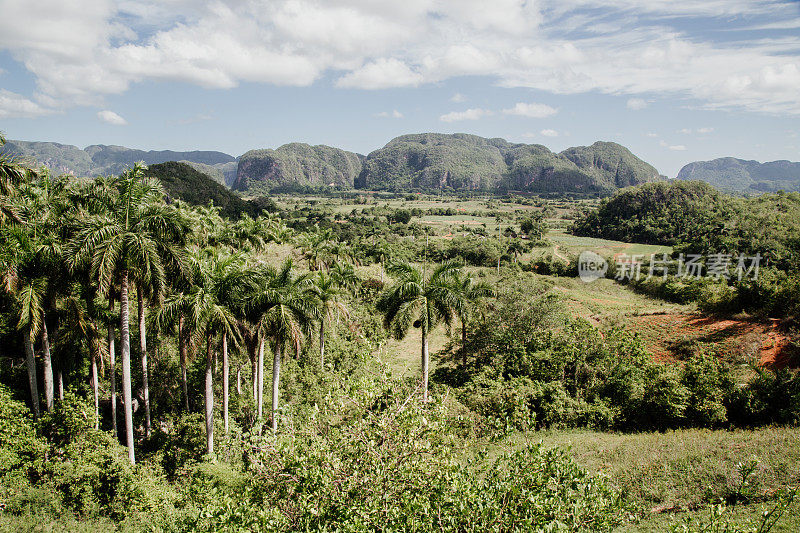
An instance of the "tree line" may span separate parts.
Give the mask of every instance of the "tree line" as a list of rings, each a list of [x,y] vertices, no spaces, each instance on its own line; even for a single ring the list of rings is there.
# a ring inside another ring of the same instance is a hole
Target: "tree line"
[[[207,453],[214,455],[214,370],[219,356],[222,363],[222,416],[225,433],[229,427],[231,354],[246,354],[251,365],[252,400],[259,420],[266,416],[277,432],[281,365],[287,354],[299,354],[315,335],[319,350],[319,371],[325,371],[325,329],[348,315],[347,296],[360,286],[351,249],[321,229],[295,236],[279,219],[267,213],[255,218],[223,219],[215,207],[195,207],[169,199],[159,181],[150,177],[144,164],[136,164],[119,176],[82,180],[53,176],[45,169],[34,170],[7,156],[0,163],[0,263],[4,290],[0,298],[0,336],[5,340],[4,355],[12,357],[20,342],[24,351],[31,410],[39,418],[41,407],[50,412],[56,400],[64,396],[64,370],[87,358],[93,403],[95,428],[101,425],[101,368],[106,365],[113,434],[123,434],[130,462],[135,464],[133,364],[139,365],[144,438],[154,431],[149,383],[154,379],[148,358],[173,339],[179,356],[183,409],[189,410],[187,368],[192,356],[205,358],[203,390]],[[411,263],[387,261],[386,271],[397,280],[381,294],[376,306],[392,334],[402,338],[413,326],[422,329],[422,397],[427,400],[429,359],[427,337],[432,328],[460,317],[465,327],[475,299],[490,294],[489,288],[472,282],[455,261],[420,268]],[[290,257],[280,263],[266,251],[270,243],[296,243],[308,269],[298,267]],[[264,414],[265,347],[273,353],[271,410]],[[117,428],[117,386],[121,387],[124,428]],[[138,333],[138,362],[132,359],[132,334]],[[121,384],[116,382],[117,365],[121,366]]]

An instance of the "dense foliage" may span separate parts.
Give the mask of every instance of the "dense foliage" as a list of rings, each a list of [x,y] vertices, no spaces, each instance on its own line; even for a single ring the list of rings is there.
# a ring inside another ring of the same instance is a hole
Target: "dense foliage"
[[[549,192],[606,193],[617,188],[661,179],[656,169],[639,159],[623,146],[614,143],[598,142],[589,147],[574,147],[557,154],[541,145],[512,144],[502,139],[488,139],[466,134],[439,134],[427,133],[396,137],[384,147],[369,154],[364,163],[364,169],[355,184],[357,188],[394,191],[416,189],[459,191],[464,190],[513,190],[545,193]]]
[[[763,163],[751,160],[743,160],[730,157],[726,157],[708,161],[700,161],[687,164],[680,171],[677,176],[677,180],[700,180],[708,183],[722,191],[740,193],[759,194],[765,192],[775,192],[779,190],[792,191],[800,191],[800,163],[783,160]]]

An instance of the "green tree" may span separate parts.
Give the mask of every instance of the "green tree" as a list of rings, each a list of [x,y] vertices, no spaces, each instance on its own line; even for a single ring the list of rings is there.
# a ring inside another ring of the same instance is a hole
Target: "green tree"
[[[457,292],[458,297],[457,302],[456,312],[461,322],[461,341],[462,365],[466,370],[467,360],[467,351],[466,349],[468,324],[471,322],[476,309],[480,301],[487,297],[493,296],[494,292],[488,284],[484,282],[476,282],[471,276],[460,273],[456,276],[453,284]]]
[[[90,261],[93,275],[98,279],[100,291],[105,295],[109,294],[115,281],[119,282],[122,380],[128,454],[130,462],[135,464],[130,357],[130,310],[129,293],[132,270],[136,269],[140,277],[160,286],[164,285],[164,268],[160,252],[163,247],[170,247],[179,238],[168,233],[183,226],[179,213],[173,208],[164,204],[164,191],[158,182],[143,178],[144,165],[137,164],[113,182],[118,194],[110,203],[108,212],[88,218],[71,243],[71,263]]]
[[[343,300],[347,290],[353,288],[358,279],[352,266],[336,262],[327,272],[323,271],[318,272],[314,280],[316,288],[316,294],[320,305],[319,332],[320,368],[324,370],[325,366],[325,329],[326,321],[331,322],[339,316],[349,317],[349,311],[345,305]]]
[[[312,277],[308,274],[296,275],[290,258],[278,270],[268,267],[261,269],[260,275],[251,286],[247,299],[249,308],[257,317],[256,323],[263,336],[271,339],[273,346],[272,415],[272,430],[276,433],[278,424],[279,389],[282,355],[287,347],[294,347],[296,353],[300,352],[302,344],[311,333],[313,325],[319,318],[318,300]],[[263,345],[259,355],[259,366],[263,367]],[[259,369],[260,373],[263,377],[263,369]]]
[[[421,329],[421,357],[423,400],[428,401],[428,380],[429,368],[428,335],[435,326],[442,322],[449,325],[455,313],[459,308],[460,297],[455,281],[460,272],[459,263],[448,261],[437,265],[429,276],[423,271],[407,262],[390,262],[387,266],[387,272],[395,279],[395,283],[382,294],[377,304],[377,308],[384,316],[384,324],[396,339],[403,339],[412,325]]]

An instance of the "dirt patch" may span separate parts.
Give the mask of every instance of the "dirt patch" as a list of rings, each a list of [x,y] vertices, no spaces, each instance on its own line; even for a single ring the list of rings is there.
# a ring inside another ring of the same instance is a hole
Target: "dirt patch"
[[[693,314],[662,314],[630,317],[630,327],[642,336],[651,352],[657,360],[670,361],[681,359],[693,351],[701,348],[711,352],[723,354],[737,362],[751,362],[768,367],[784,367],[789,364],[791,357],[790,338],[784,333],[780,320],[772,320],[765,322],[750,320],[722,319],[716,317]]]

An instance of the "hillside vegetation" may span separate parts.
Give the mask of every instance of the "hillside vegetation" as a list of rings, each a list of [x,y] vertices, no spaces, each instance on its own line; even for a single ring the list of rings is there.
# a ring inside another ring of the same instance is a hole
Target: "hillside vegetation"
[[[100,175],[119,174],[135,163],[141,161],[147,165],[179,160],[206,165],[223,171],[236,161],[234,157],[224,153],[215,151],[196,151],[180,152],[167,150],[161,151],[147,151],[132,149],[120,146],[92,145],[82,150],[75,146],[49,142],[8,141],[3,148],[4,152],[20,158],[29,165],[34,166],[44,165],[56,174],[70,174],[77,177],[94,177]]]
[[[180,199],[192,205],[198,205],[207,206],[211,201],[215,207],[221,208],[221,214],[229,218],[239,218],[243,213],[252,216],[258,216],[260,210],[254,203],[244,200],[205,174],[196,170],[187,163],[177,162],[167,162],[148,166],[147,175],[158,179],[171,197]]]
[[[361,156],[352,152],[321,145],[316,146],[300,143],[290,143],[276,149],[252,150],[241,156],[233,188],[251,194],[267,193],[273,190],[297,190],[334,187],[347,189],[352,188],[354,180],[361,171]]]
[[[639,159],[623,146],[615,143],[597,142],[590,146],[570,148],[558,154],[541,145],[512,144],[502,139],[489,139],[467,134],[442,134],[426,133],[398,137],[389,142],[385,147],[370,153],[364,163],[364,169],[355,184],[357,188],[400,191],[414,189],[479,190],[485,191],[512,190],[535,192],[586,193],[605,194],[618,188],[661,179],[658,171],[650,165]]]
[[[800,191],[800,163],[784,160],[762,163],[752,160],[744,160],[731,157],[727,157],[706,161],[699,161],[685,165],[680,171],[677,180],[699,180],[704,181],[723,191],[729,192],[757,194],[765,192],[775,192],[779,190],[792,191]]]

